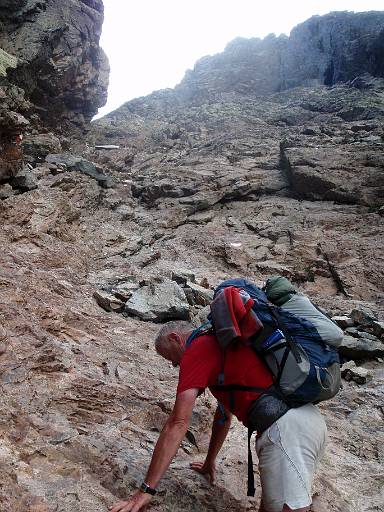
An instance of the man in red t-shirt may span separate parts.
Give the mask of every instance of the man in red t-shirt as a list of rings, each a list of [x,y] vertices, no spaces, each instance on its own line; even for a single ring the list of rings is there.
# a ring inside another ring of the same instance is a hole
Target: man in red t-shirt
[[[192,463],[191,468],[206,475],[213,485],[215,478],[215,461],[230,428],[232,413],[247,426],[247,414],[250,407],[261,393],[253,391],[243,391],[225,392],[215,389],[221,374],[225,374],[225,385],[233,384],[266,389],[272,384],[272,375],[251,348],[244,346],[222,352],[214,336],[205,334],[198,337],[186,349],[186,343],[194,327],[187,322],[170,322],[162,327],[156,339],[156,349],[159,354],[180,368],[178,388],[174,407],[158,439],[146,477],[140,489],[127,501],[120,501],[111,508],[111,512],[137,512],[144,509],[156,491],[156,487],[175,455],[188,429],[196,398],[208,387],[219,402],[214,416],[209,447],[205,461]],[[326,436],[326,427],[322,417],[315,406],[308,404],[296,409],[290,409],[264,432],[258,434],[256,448],[259,460],[259,466],[262,489],[262,501],[259,512],[308,511],[311,503],[311,488],[314,469],[324,447]]]

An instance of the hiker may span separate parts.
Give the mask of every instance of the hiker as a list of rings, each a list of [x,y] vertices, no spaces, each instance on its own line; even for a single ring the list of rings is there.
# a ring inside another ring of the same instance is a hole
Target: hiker
[[[202,333],[189,344],[189,340],[194,329],[190,323],[183,321],[174,321],[163,325],[155,341],[156,351],[175,366],[180,366],[176,400],[172,411],[158,439],[146,477],[139,490],[126,501],[120,501],[111,508],[111,512],[136,512],[144,509],[156,492],[156,488],[176,453],[188,429],[196,398],[208,387],[219,402],[213,420],[210,443],[205,462],[191,462],[191,468],[204,475],[214,484],[216,473],[216,458],[230,428],[232,413],[247,426],[248,413],[254,403],[273,383],[272,374],[250,346],[244,345],[239,349],[231,349],[231,356],[225,357],[225,380],[250,389],[249,391],[222,391],[217,383],[223,368],[223,353],[214,334],[210,331]],[[258,432],[256,441],[262,492],[262,501],[259,512],[308,511],[312,501],[311,490],[314,470],[324,450],[327,434],[325,422],[317,407],[310,403],[290,409],[284,402],[273,397],[268,406],[278,418],[262,432]],[[247,303],[239,294],[233,293],[234,307],[247,307]],[[246,322],[242,321],[242,328],[246,330],[252,327],[252,319],[248,318]],[[290,291],[285,299],[290,299],[294,293]]]

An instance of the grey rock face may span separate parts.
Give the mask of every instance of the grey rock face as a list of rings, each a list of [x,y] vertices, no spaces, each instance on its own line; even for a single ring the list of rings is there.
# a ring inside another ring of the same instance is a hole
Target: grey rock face
[[[166,280],[161,283],[152,283],[137,290],[127,302],[124,309],[127,314],[139,317],[141,319],[147,321],[160,322],[173,319],[188,320],[190,319],[189,305],[186,299],[184,291],[174,281]]]
[[[369,163],[358,147],[354,148],[341,144],[337,147],[318,146],[282,149],[282,164],[289,177],[292,188],[298,196],[314,200],[329,200],[341,203],[361,203],[369,205],[381,205],[383,188],[381,181],[382,172]],[[381,144],[376,147],[371,147],[373,158],[380,159]]]
[[[384,48],[384,12],[368,12],[355,14],[351,12],[333,12],[324,16],[314,16],[292,30],[284,56],[284,63],[287,70],[285,79],[282,85],[286,87],[300,85],[310,80],[317,80],[326,85],[333,85],[338,82],[345,82],[351,80],[365,72],[369,73],[375,76],[384,76],[384,65],[382,57]],[[367,55],[371,56],[367,60]]]
[[[16,0],[12,2],[2,2],[0,9],[0,21],[2,29],[0,35],[0,48],[18,60],[7,73],[9,83],[16,85],[25,92],[25,96],[38,110],[39,115],[45,124],[53,127],[55,131],[84,129],[98,109],[106,100],[109,68],[105,54],[98,45],[103,18],[103,5],[101,0],[96,0],[63,2],[59,0],[44,0],[36,1]]]
[[[331,85],[352,80],[366,71],[375,76],[384,77],[383,53],[384,49],[384,12],[353,13],[349,12],[334,12],[324,16],[315,16],[294,28],[289,37],[269,35],[263,40],[256,38],[248,39],[238,38],[228,44],[224,52],[210,57],[204,57],[197,62],[193,70],[188,72],[177,89],[180,94],[191,100],[197,97],[207,97],[235,91],[242,94],[265,95],[298,86]]]

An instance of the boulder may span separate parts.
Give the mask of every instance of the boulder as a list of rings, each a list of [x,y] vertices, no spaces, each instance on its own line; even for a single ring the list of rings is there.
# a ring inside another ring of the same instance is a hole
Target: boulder
[[[18,190],[24,193],[36,189],[38,185],[37,184],[34,175],[26,170],[25,170],[12,177],[9,182],[13,188]]]
[[[376,342],[380,341],[379,340],[376,336],[368,332],[363,331],[359,331],[359,337],[365,339]]]
[[[345,333],[349,335],[355,337],[359,337],[360,335],[360,331],[356,328],[358,327],[348,327],[345,329]]]
[[[384,322],[376,321],[374,321],[372,325],[373,331],[373,332],[378,338],[383,339],[384,339]]]
[[[351,381],[352,380],[358,384],[364,384],[368,382],[368,381],[372,379],[372,374],[365,368],[356,366],[356,363],[353,361],[349,361],[341,367],[341,374],[343,378],[347,381]]]
[[[5,77],[7,74],[7,69],[10,68],[16,68],[17,64],[17,58],[14,56],[9,54],[0,48],[0,77]]]
[[[197,327],[204,323],[208,322],[208,316],[210,313],[210,306],[206,306],[206,307],[200,309],[200,307],[197,312],[197,313],[193,319],[193,322]]]
[[[190,314],[189,305],[183,290],[176,282],[169,280],[165,280],[160,283],[153,283],[146,285],[135,291],[125,305],[124,312],[129,315],[136,316],[145,321],[161,322],[171,320],[190,320]]]
[[[346,362],[341,366],[340,370],[341,372],[341,376],[344,377],[345,373],[351,369],[357,367],[356,363],[352,360]]]
[[[186,285],[187,289],[191,290],[193,299],[193,305],[208,306],[212,302],[214,293],[213,290],[208,289],[197,284],[192,282],[188,281]]]
[[[46,134],[29,135],[24,138],[22,145],[25,157],[29,161],[34,163],[43,161],[48,154],[53,153],[59,154],[62,149],[60,141],[58,137],[51,133]]]
[[[93,296],[100,307],[102,307],[105,311],[112,312],[118,312],[116,313],[122,312],[124,307],[124,303],[112,294],[107,292],[98,290],[94,292]]]
[[[154,182],[144,185],[132,184],[132,196],[139,198],[145,203],[152,206],[154,202],[161,198],[181,198],[190,196],[196,193],[193,187],[186,185],[181,185],[178,181],[165,178],[163,179],[158,179]]]
[[[195,283],[196,281],[195,275],[193,272],[186,269],[180,269],[172,271],[172,274],[171,279],[180,285],[184,286],[188,283],[186,282]]]
[[[215,212],[209,211],[211,212],[199,212],[192,215],[188,217],[188,222],[196,224],[205,224],[212,221],[215,216]]]
[[[345,329],[349,327],[352,327],[354,324],[353,320],[347,316],[336,316],[332,317],[332,320],[337,323],[337,325],[343,329]]]
[[[0,200],[6,199],[10,197],[14,194],[13,188],[7,183],[5,184],[0,185]]]
[[[364,359],[371,359],[384,356],[384,344],[380,342],[377,342],[363,338],[356,338],[351,336],[345,335],[342,342],[341,346],[339,348],[339,352],[341,356],[347,359],[357,360]]]
[[[327,200],[350,204],[358,203],[373,206],[382,206],[382,187],[376,177],[377,173],[372,165],[368,165],[366,158],[357,146],[328,143],[320,146],[294,147],[285,148],[283,143],[281,150],[281,164],[289,179],[291,187],[298,197],[313,200]],[[372,149],[372,154],[378,157],[382,151],[380,147]]]
[[[377,319],[375,315],[370,309],[366,308],[361,308],[357,309],[353,309],[350,315],[351,319],[353,320],[356,325],[368,326],[372,326],[374,321],[378,320]]]
[[[69,153],[63,153],[59,154],[48,154],[46,158],[46,162],[60,166],[64,166],[69,171],[78,171],[96,180],[102,188],[110,188],[114,186],[112,178],[107,176],[100,171],[95,164],[78,156],[73,155]]]
[[[125,303],[139,287],[139,284],[134,280],[127,280],[122,282],[121,282],[114,286],[110,288],[110,292],[117,298],[121,301]]]

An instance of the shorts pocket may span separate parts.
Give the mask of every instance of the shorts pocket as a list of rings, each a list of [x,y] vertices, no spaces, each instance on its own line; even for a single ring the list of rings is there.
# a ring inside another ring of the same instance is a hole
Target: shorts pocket
[[[277,445],[281,447],[281,437],[280,430],[276,421],[266,431],[265,430],[261,436],[256,438],[256,452],[259,456],[260,451],[268,446]]]
[[[277,445],[281,445],[281,435],[279,427],[276,421],[268,430],[268,438],[271,443]]]

